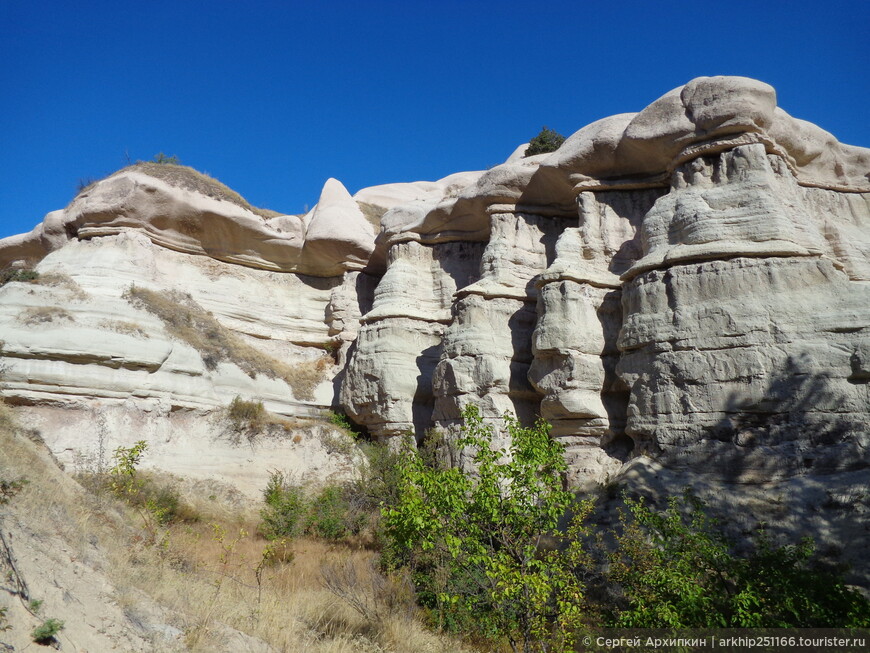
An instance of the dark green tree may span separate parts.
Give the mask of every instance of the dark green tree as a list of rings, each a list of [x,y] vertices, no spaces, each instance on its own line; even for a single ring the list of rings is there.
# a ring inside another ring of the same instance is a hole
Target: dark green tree
[[[538,135],[531,140],[527,148],[524,156],[528,157],[533,155],[552,152],[558,149],[565,140],[565,137],[559,133],[544,126]]]

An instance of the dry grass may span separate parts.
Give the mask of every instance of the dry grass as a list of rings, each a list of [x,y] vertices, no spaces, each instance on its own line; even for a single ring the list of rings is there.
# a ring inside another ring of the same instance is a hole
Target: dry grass
[[[238,193],[219,181],[204,173],[198,171],[190,167],[173,163],[159,163],[151,161],[140,161],[122,169],[110,176],[124,172],[133,171],[140,172],[164,181],[170,185],[199,193],[220,200],[228,201],[265,218],[275,217],[283,214],[275,211],[254,207]],[[92,182],[80,189],[79,194],[86,192],[99,182]]]
[[[372,564],[373,552],[306,538],[288,543],[269,543],[256,534],[258,518],[256,507],[227,501],[209,484],[189,483],[184,490],[199,492],[184,498],[200,511],[200,521],[162,527],[155,538],[143,527],[141,515],[107,494],[91,495],[49,462],[33,442],[13,434],[11,410],[0,405],[0,466],[4,477],[22,475],[30,481],[12,502],[19,515],[40,515],[45,519],[33,521],[34,527],[62,535],[64,551],[75,560],[100,560],[113,585],[103,600],[117,602],[128,615],[135,616],[142,607],[143,593],[173,615],[173,625],[181,629],[187,651],[228,651],[234,629],[284,652],[337,653],[353,652],[444,653],[466,650],[457,642],[425,630],[405,592],[384,592],[384,588],[402,587],[402,582],[380,577]],[[337,593],[324,587],[323,562],[348,570],[349,585]],[[45,547],[46,537],[37,534],[32,542],[17,539],[15,547]],[[343,591],[370,606],[367,617],[353,606],[353,601],[339,596]]]
[[[99,323],[102,328],[126,335],[138,337],[145,339],[150,338],[149,334],[138,324],[132,321],[114,320],[104,320]]]
[[[315,387],[324,379],[332,361],[330,357],[324,356],[316,360],[297,363],[291,366],[268,355],[246,343],[234,333],[220,324],[212,315],[196,303],[189,295],[177,291],[159,292],[133,286],[123,296],[135,306],[148,311],[162,320],[170,334],[190,345],[200,353],[207,369],[214,370],[220,362],[231,361],[251,377],[261,374],[271,378],[282,379],[292,388],[295,397],[305,400],[313,399]]]
[[[39,306],[26,308],[18,314],[17,319],[22,323],[29,326],[34,326],[53,322],[57,320],[73,322],[74,318],[69,312],[62,308],[54,306]]]
[[[40,285],[49,286],[66,290],[77,300],[83,300],[87,298],[87,294],[76,281],[66,274],[56,272],[42,273],[33,283]]]

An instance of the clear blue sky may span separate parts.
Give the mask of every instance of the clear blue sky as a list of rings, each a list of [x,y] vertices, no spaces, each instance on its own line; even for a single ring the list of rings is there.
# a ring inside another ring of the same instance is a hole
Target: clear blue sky
[[[80,180],[105,176],[132,160],[149,159],[161,151],[216,177],[259,206],[294,214],[315,203],[326,178],[338,177],[351,191],[382,183],[439,178],[456,171],[486,168],[500,162],[545,124],[567,135],[595,120],[616,113],[639,110],[665,92],[699,75],[743,75],[763,80],[777,88],[780,106],[793,115],[816,123],[847,143],[870,147],[870,1],[669,2],[522,2],[427,1],[375,2],[269,2],[230,0],[70,1],[0,0],[0,237],[29,230],[48,212],[68,204]]]

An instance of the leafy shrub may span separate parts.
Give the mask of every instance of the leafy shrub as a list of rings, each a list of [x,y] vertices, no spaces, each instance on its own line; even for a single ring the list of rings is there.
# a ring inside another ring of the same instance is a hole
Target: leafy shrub
[[[608,579],[622,588],[623,598],[610,608],[609,623],[614,626],[640,628],[678,627],[703,628],[865,627],[870,624],[870,603],[858,593],[846,587],[840,573],[809,563],[813,550],[812,540],[806,539],[796,546],[773,547],[763,532],[753,554],[742,558],[732,553],[732,544],[719,531],[715,522],[706,515],[702,501],[687,493],[682,500],[672,497],[664,511],[653,511],[643,501],[626,498],[628,512],[621,515],[622,528],[616,537],[618,547],[612,554]]]
[[[538,154],[547,153],[555,151],[560,147],[565,140],[565,137],[559,133],[544,126],[541,130],[538,135],[531,140],[524,155],[526,157]]]
[[[311,502],[308,508],[306,531],[310,534],[330,540],[339,540],[348,536],[354,529],[349,518],[349,505],[342,488],[337,486],[325,486]]]
[[[291,484],[281,471],[275,471],[270,474],[269,480],[263,493],[265,505],[260,514],[262,520],[260,530],[267,539],[274,540],[286,537],[295,537],[302,533],[305,522],[306,509],[304,492],[300,486]]]
[[[486,425],[473,405],[463,412],[464,423],[457,445],[470,454],[476,473],[468,476],[456,468],[445,469],[426,465],[421,455],[409,446],[404,450],[399,466],[399,498],[395,505],[384,510],[388,554],[410,568],[421,602],[432,610],[440,626],[464,631],[495,642],[506,639],[515,650],[570,650],[583,616],[584,588],[574,570],[584,564],[586,558],[579,541],[583,521],[592,504],[584,504],[566,528],[560,531],[560,521],[573,502],[573,495],[563,488],[562,478],[566,465],[561,445],[549,437],[549,426],[541,421],[532,428],[523,428],[509,416],[505,419],[512,443],[509,451],[492,449],[493,427]],[[540,545],[547,534],[565,537],[565,547],[546,549]]]
[[[303,486],[291,483],[282,472],[272,472],[263,494],[265,505],[261,511],[260,532],[268,539],[292,538],[304,534],[329,540],[336,541],[359,534],[369,521],[368,514],[354,506],[352,485],[326,485],[311,497]]]
[[[0,286],[4,285],[11,282],[33,282],[39,278],[39,273],[35,270],[24,268],[6,268],[0,272]]]
[[[34,629],[30,635],[34,643],[45,645],[53,643],[57,634],[64,628],[64,622],[53,618],[46,620],[39,626]]]

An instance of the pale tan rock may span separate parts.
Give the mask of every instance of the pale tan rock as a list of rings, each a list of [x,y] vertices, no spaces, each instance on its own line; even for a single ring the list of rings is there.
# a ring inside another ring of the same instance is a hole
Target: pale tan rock
[[[338,265],[343,265],[345,269],[361,269],[365,266],[374,248],[375,230],[365,217],[357,204],[344,187],[338,180],[331,178],[324,185],[320,198],[311,215],[305,234],[304,257],[303,259],[306,273],[317,273],[322,271],[323,275],[332,275]]]
[[[79,405],[92,399],[125,400],[130,397],[161,399],[178,409],[210,409],[226,406],[238,394],[262,400],[271,411],[289,415],[314,415],[334,402],[328,371],[311,397],[297,397],[285,381],[261,375],[252,378],[234,364],[220,363],[209,370],[200,352],[169,334],[164,323],[151,313],[131,305],[123,296],[132,284],[158,290],[165,294],[182,290],[232,332],[267,355],[309,366],[323,355],[322,349],[305,345],[322,345],[331,338],[323,318],[323,309],[339,279],[302,278],[232,265],[199,256],[184,255],[157,246],[142,234],[132,230],[116,236],[73,242],[47,256],[36,269],[49,281],[53,275],[72,284],[72,290],[64,285],[11,283],[0,288],[0,338],[7,371],[4,380],[4,395],[26,403]],[[288,308],[276,313],[275,302]]]

